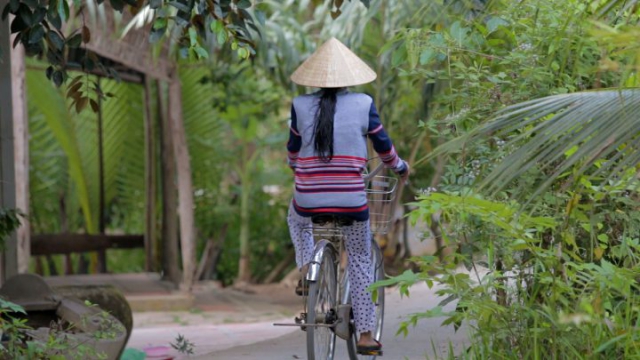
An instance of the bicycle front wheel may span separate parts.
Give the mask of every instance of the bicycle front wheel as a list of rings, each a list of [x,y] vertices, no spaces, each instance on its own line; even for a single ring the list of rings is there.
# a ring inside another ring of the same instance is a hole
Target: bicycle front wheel
[[[373,332],[374,339],[381,341],[384,317],[385,295],[384,288],[382,287],[375,290],[375,329]],[[375,282],[385,279],[384,268],[384,262],[382,252],[377,243],[372,238],[372,251],[371,256],[372,260],[371,264]],[[376,356],[370,356],[358,355],[356,345],[359,335],[355,329],[355,324],[352,329],[350,338],[347,342],[347,346],[349,357],[353,360],[372,360],[376,359]]]
[[[329,325],[334,324],[337,320],[337,293],[336,264],[334,252],[327,248],[324,252],[321,262],[317,281],[313,281],[309,283],[309,290],[307,302],[307,324]],[[323,326],[310,326],[306,328],[307,336],[307,351],[309,360],[332,360],[334,356],[336,335],[332,328]]]

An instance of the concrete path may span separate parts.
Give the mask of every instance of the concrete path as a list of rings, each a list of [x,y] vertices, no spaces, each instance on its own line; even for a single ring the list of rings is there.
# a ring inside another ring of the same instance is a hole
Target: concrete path
[[[409,359],[434,359],[447,356],[450,344],[457,354],[464,349],[464,344],[467,338],[467,328],[463,326],[456,334],[452,326],[444,327],[439,326],[445,318],[424,319],[418,322],[416,328],[411,328],[407,337],[400,335],[395,335],[400,323],[410,314],[426,310],[436,305],[440,300],[433,289],[429,289],[426,285],[418,285],[411,288],[411,296],[407,298],[400,298],[398,291],[394,289],[387,289],[386,298],[384,335],[382,341],[384,345],[384,359],[394,360]],[[279,336],[273,336],[282,331],[282,327],[260,328],[266,330],[261,335],[258,330],[254,333],[246,332],[240,332],[246,325],[235,330],[245,344],[246,336],[253,337],[255,343],[212,352],[195,358],[200,359],[232,360],[243,359],[277,360],[290,359],[306,359],[306,333],[294,328]],[[345,341],[338,339],[335,360],[348,359]],[[211,337],[211,342],[219,342],[222,346],[225,340],[224,336]],[[451,310],[456,304],[450,303],[444,310]]]

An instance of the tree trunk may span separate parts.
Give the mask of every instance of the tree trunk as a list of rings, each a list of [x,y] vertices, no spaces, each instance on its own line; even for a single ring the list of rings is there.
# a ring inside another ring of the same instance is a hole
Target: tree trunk
[[[145,75],[144,86],[144,111],[145,145],[145,181],[146,185],[145,202],[145,270],[149,272],[157,270],[156,257],[156,223],[155,219],[156,207],[155,157],[155,138],[153,122],[153,115],[151,111],[151,90],[152,92],[151,79]]]
[[[249,209],[250,182],[246,173],[246,168],[243,173],[241,179],[240,212],[240,233],[239,237],[240,247],[240,254],[238,274],[236,281],[237,284],[245,284],[249,282],[251,277],[250,264],[250,259],[249,236],[250,236]]]
[[[173,140],[173,145],[176,158],[177,170],[178,196],[179,201],[178,205],[180,225],[180,238],[182,253],[183,274],[182,278],[181,289],[190,293],[194,280],[196,261],[196,241],[194,219],[194,201],[193,196],[190,161],[186,137],[182,115],[181,92],[181,86],[177,70],[172,75],[172,79],[169,85],[169,115]]]
[[[295,262],[295,250],[290,250],[284,258],[276,266],[267,276],[262,282],[266,284],[273,283],[278,276],[288,267]]]
[[[252,184],[251,177],[254,164],[259,154],[256,150],[255,144],[245,142],[242,147],[242,164],[239,170],[241,183],[240,206],[240,233],[239,237],[240,247],[240,254],[238,275],[235,282],[239,286],[243,286],[251,281],[250,258],[250,212],[250,203],[249,205]]]
[[[177,219],[177,196],[175,182],[175,167],[176,167],[171,130],[163,96],[163,91],[162,82],[157,80],[157,94],[159,127],[161,135],[160,154],[161,162],[162,184],[162,226],[161,230],[162,244],[162,266],[165,278],[178,286],[181,276],[179,264],[178,228]]]
[[[206,280],[210,278],[217,264],[217,260],[221,252],[224,241],[225,240],[228,228],[228,223],[225,223],[221,228],[216,239],[208,239],[199,264],[196,273],[195,280]]]

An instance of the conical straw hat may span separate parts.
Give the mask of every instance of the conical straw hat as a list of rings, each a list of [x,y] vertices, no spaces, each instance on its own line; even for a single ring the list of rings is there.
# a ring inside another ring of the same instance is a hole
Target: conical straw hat
[[[371,68],[347,47],[335,38],[331,38],[321,46],[292,74],[291,79],[294,83],[305,86],[324,88],[336,88],[352,86],[368,83],[376,79],[377,75]]]

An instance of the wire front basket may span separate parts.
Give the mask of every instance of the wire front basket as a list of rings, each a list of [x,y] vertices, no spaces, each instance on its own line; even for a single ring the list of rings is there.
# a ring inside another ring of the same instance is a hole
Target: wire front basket
[[[392,215],[392,209],[396,194],[398,179],[395,177],[375,175],[369,182],[366,191],[370,215],[370,222],[372,234],[386,234],[390,226]]]

